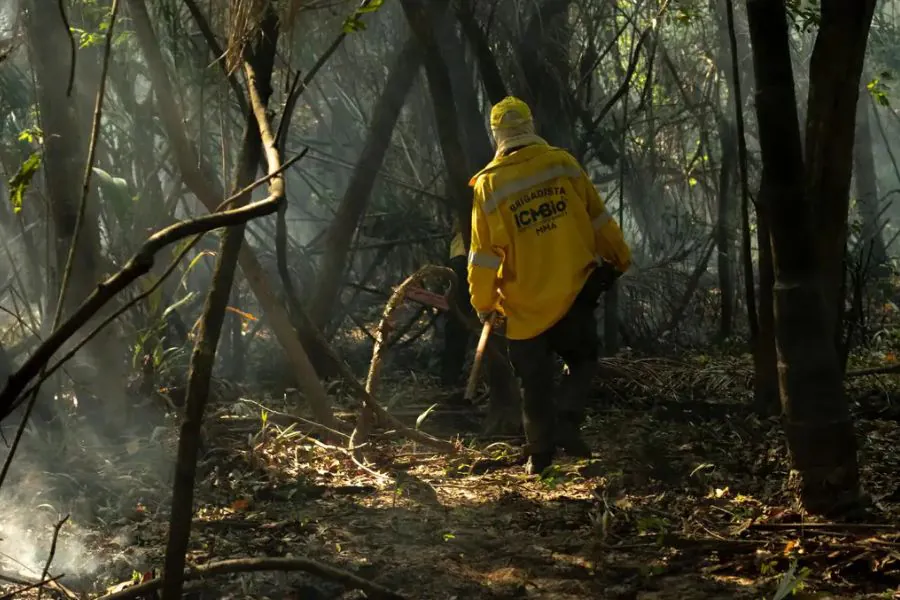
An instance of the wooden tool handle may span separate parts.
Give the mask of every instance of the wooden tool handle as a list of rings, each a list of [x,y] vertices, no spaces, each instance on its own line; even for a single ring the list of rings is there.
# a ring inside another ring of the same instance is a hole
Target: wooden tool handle
[[[480,367],[486,347],[493,325],[493,314],[484,322],[466,387],[464,398],[471,401],[474,397],[477,384]]]

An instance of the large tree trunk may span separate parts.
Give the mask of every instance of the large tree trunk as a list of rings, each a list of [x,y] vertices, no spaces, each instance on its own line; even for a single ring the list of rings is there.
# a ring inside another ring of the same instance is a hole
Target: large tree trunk
[[[324,253],[319,268],[319,278],[310,306],[310,316],[317,327],[323,329],[332,313],[342,287],[351,244],[361,218],[364,213],[378,173],[382,166],[397,121],[421,64],[421,50],[414,36],[410,36],[396,57],[389,73],[385,87],[375,106],[371,125],[364,147],[345,193],[325,236]]]
[[[880,207],[872,139],[871,125],[869,115],[871,107],[866,87],[861,85],[860,96],[857,104],[854,154],[855,187],[859,213],[862,223],[859,247],[864,260],[863,265],[871,269],[880,267],[887,261],[887,253],[879,221]]]
[[[836,264],[822,264],[817,250],[823,246],[815,234],[823,235],[813,216],[810,193],[816,188],[805,183],[817,182],[829,177],[818,170],[842,170],[842,166],[829,163],[840,158],[832,149],[829,157],[818,145],[838,146],[844,134],[844,122],[855,117],[855,104],[843,105],[845,112],[832,112],[832,138],[816,127],[817,119],[827,113],[819,104],[827,100],[817,92],[810,95],[811,134],[807,149],[811,158],[805,173],[802,152],[784,0],[748,0],[748,9],[757,95],[756,105],[765,187],[759,192],[770,218],[774,273],[774,313],[782,408],[788,444],[795,469],[799,477],[801,499],[812,512],[830,512],[856,503],[859,498],[857,448],[833,333],[833,295],[823,295],[823,273],[833,274]],[[835,37],[835,30],[854,23],[861,12],[871,16],[871,0],[834,0],[823,5],[822,37]],[[821,80],[833,79],[833,74],[821,68],[822,55],[813,57],[815,77]],[[850,178],[847,170],[845,183],[831,177],[832,183],[846,190]],[[858,48],[858,40],[852,37],[838,40]],[[823,91],[823,81],[813,81],[813,89]],[[855,100],[860,70],[852,84]],[[856,28],[856,34],[865,36],[867,28]],[[842,253],[831,259],[841,265]],[[823,52],[832,53],[841,48],[826,48]],[[853,74],[838,70],[843,77]]]
[[[816,249],[820,263],[824,265],[823,280],[825,296],[829,313],[827,323],[836,345],[840,348],[844,299],[845,258],[850,185],[855,132],[856,108],[867,41],[876,0],[824,0],[822,4],[822,15],[811,60],[806,122],[805,149],[806,170],[805,193],[810,202],[816,203],[813,213],[817,232]]]

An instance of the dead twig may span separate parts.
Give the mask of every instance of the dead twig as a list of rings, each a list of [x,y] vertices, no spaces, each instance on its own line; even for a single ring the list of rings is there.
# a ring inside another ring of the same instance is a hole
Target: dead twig
[[[892,365],[889,365],[878,367],[850,371],[845,374],[845,378],[853,378],[858,377],[879,375],[894,374],[900,373],[900,364],[896,364]]]
[[[23,593],[36,588],[42,588],[48,584],[55,583],[65,575],[61,574],[48,579],[47,579],[27,585],[4,595],[0,596],[0,600],[10,600]],[[38,598],[41,597],[39,592]]]
[[[232,559],[214,562],[185,571],[184,581],[195,580],[203,577],[228,574],[269,571],[303,571],[342,584],[350,589],[361,589],[371,598],[385,600],[405,600],[403,596],[385,587],[357,576],[344,570],[309,559],[290,557],[264,557],[262,558],[252,558]],[[112,594],[104,595],[96,600],[132,600],[159,589],[164,578],[156,578],[149,581]]]
[[[357,456],[357,449],[366,442],[375,420],[379,420],[385,425],[389,424],[405,436],[415,441],[423,441],[422,437],[425,435],[424,442],[445,452],[455,453],[456,449],[452,444],[436,439],[409,428],[377,404],[372,396],[383,359],[384,351],[389,345],[388,336],[392,328],[392,315],[405,300],[406,292],[409,288],[429,275],[452,273],[449,268],[426,265],[402,282],[395,290],[386,304],[376,335],[376,340],[365,386],[361,394],[363,402],[348,449]],[[354,387],[360,386],[354,379]]]
[[[759,523],[752,524],[747,528],[759,531],[779,531],[803,529],[843,531],[900,531],[900,526],[889,524],[844,523]]]
[[[68,514],[55,524],[51,545],[48,556],[41,576],[41,580],[47,580],[51,564],[55,556],[59,536],[62,526],[70,519]],[[42,597],[43,587],[42,585],[38,592],[38,600]]]

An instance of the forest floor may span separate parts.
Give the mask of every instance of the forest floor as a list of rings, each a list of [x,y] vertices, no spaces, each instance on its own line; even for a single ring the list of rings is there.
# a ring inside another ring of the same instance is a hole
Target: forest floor
[[[377,441],[368,456],[370,470],[361,469],[343,452],[314,441],[275,412],[286,408],[273,404],[263,426],[259,404],[242,399],[212,406],[206,433],[209,441],[196,492],[198,505],[189,560],[195,566],[242,556],[301,556],[343,568],[417,600],[529,598],[551,599],[600,598],[618,599],[783,598],[796,591],[794,598],[893,598],[900,581],[900,525],[816,524],[795,506],[779,420],[757,418],[748,406],[747,365],[738,359],[711,364],[704,356],[686,363],[635,360],[617,365],[627,376],[599,382],[596,403],[585,432],[595,451],[592,461],[563,459],[541,479],[526,477],[517,458],[517,444],[493,443],[462,434],[463,447],[480,449],[489,461],[446,457],[399,439]],[[161,568],[168,524],[165,493],[150,502],[153,484],[145,481],[117,494],[109,518],[74,519],[59,538],[61,547],[75,538],[94,566],[81,582],[93,581],[95,592],[138,573]],[[864,487],[876,502],[879,523],[899,523],[900,502],[898,413],[890,408],[889,396],[855,390]],[[349,599],[367,596],[303,573],[265,573],[219,576],[194,584],[195,598]],[[432,412],[420,426],[440,436],[460,430],[451,413]],[[427,398],[435,392],[425,384],[408,380],[384,386],[412,398]],[[399,401],[412,424],[429,405]],[[137,481],[141,476],[121,469],[110,476]],[[0,573],[10,573],[11,565],[0,556]],[[77,582],[61,579],[74,590]]]

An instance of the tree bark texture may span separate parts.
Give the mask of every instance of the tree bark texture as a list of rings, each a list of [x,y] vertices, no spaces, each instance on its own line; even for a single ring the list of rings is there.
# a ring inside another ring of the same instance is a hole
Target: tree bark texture
[[[415,37],[410,35],[395,58],[383,90],[375,106],[369,133],[353,174],[324,239],[324,253],[319,268],[318,282],[310,306],[310,317],[319,329],[323,329],[332,313],[341,290],[353,238],[368,204],[378,173],[382,166],[393,132],[413,83],[420,68],[422,59],[420,47]]]
[[[805,173],[797,111],[784,0],[748,0],[748,9],[757,91],[756,105],[765,184],[759,196],[770,217],[772,252],[775,279],[774,292],[774,322],[779,365],[779,386],[787,440],[794,468],[799,476],[801,498],[808,509],[814,512],[829,512],[856,502],[858,498],[858,480],[857,447],[847,399],[844,393],[840,365],[831,325],[833,310],[827,303],[834,298],[823,294],[822,279],[823,268],[817,250],[823,231],[816,229],[805,179],[815,181],[814,170],[831,168],[827,162],[813,160]],[[837,143],[842,133],[839,127],[834,131],[836,140],[820,137],[815,141]],[[819,108],[809,107],[812,114],[824,112]],[[844,5],[855,4],[856,0],[843,0]],[[831,77],[818,69],[818,77]]]
[[[867,42],[876,0],[822,0],[821,5],[821,19],[811,59],[805,135],[805,155],[806,167],[805,194],[814,207],[813,213],[817,232],[816,247],[819,260],[825,267],[823,283],[829,312],[829,326],[836,344],[840,346],[844,300],[845,259],[850,185],[852,171],[857,101]]]

